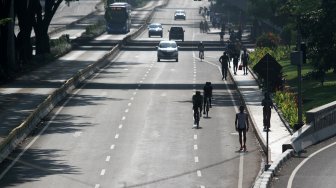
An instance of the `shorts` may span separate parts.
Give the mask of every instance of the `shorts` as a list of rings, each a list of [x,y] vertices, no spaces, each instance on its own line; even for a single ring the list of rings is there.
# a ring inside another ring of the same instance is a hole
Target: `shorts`
[[[238,128],[238,131],[239,133],[246,132],[246,128],[240,129],[242,128]]]

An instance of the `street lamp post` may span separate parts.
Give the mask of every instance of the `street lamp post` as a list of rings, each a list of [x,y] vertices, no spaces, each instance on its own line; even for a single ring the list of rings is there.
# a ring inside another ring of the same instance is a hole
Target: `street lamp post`
[[[298,129],[302,127],[303,123],[302,118],[302,87],[301,89],[302,81],[302,77],[301,73],[302,67],[302,60],[301,43],[301,35],[300,20],[298,15],[297,20],[297,51],[299,51],[301,56],[300,55],[299,61],[297,66],[298,80],[298,118],[297,127]]]

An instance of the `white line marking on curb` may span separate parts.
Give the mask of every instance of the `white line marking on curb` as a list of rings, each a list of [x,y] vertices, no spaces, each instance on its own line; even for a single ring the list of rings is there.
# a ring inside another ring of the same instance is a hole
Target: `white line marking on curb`
[[[110,160],[110,156],[107,156],[106,158],[106,162],[109,162]]]
[[[194,150],[198,150],[198,146],[196,145],[194,145]]]
[[[121,123],[118,128],[121,129],[123,126]]]
[[[199,177],[203,176],[202,175],[200,170],[197,170],[197,176]]]
[[[197,135],[194,135],[194,139],[197,140]]]
[[[111,145],[110,149],[113,150],[115,149],[115,145]]]
[[[115,139],[118,139],[119,138],[119,134],[116,134],[115,137]]]
[[[107,170],[103,169],[102,170],[100,174],[101,176],[105,175],[105,171]]]
[[[100,184],[96,184],[95,187],[95,188],[99,188],[100,186]]]
[[[239,175],[238,184],[238,188],[242,188],[243,176],[244,168],[243,170],[244,164],[244,154],[240,154],[239,169]]]
[[[199,160],[198,155],[197,157],[196,155],[194,159],[196,164],[197,162],[198,164]]]
[[[291,175],[288,181],[287,188],[291,188],[292,186],[293,181],[296,174],[301,167],[310,159],[319,153],[332,146],[336,144],[336,142],[333,143],[322,148],[316,151],[303,160],[294,170]]]

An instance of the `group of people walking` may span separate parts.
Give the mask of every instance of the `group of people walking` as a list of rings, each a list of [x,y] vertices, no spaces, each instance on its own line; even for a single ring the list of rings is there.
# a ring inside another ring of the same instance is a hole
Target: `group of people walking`
[[[225,51],[224,51],[222,56],[219,59],[220,64],[221,62],[222,72],[222,80],[227,80],[227,74],[228,68],[231,68],[230,63],[232,59],[233,65],[233,69],[234,75],[237,75],[238,67],[240,67],[239,70],[241,70],[241,68],[244,72],[244,76],[248,74],[248,70],[247,65],[249,60],[249,56],[247,52],[246,47],[243,51],[243,52],[240,56],[240,49],[238,53],[234,53],[231,55]],[[239,66],[239,61],[241,58],[241,63]]]

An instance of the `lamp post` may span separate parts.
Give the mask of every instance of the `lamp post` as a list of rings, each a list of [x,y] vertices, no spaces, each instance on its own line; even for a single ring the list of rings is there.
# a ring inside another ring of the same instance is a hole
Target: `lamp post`
[[[297,16],[297,50],[300,54],[300,56],[299,61],[297,66],[298,80],[298,121],[296,127],[297,129],[301,128],[303,124],[302,117],[302,92],[301,88],[302,82],[302,77],[301,73],[302,67],[302,59],[301,42],[301,35],[300,20],[300,16]]]

